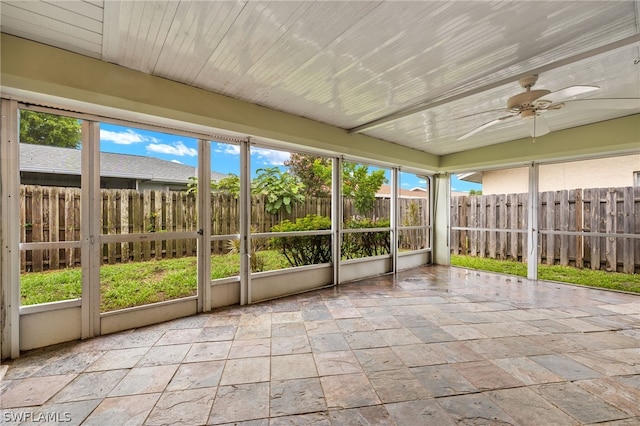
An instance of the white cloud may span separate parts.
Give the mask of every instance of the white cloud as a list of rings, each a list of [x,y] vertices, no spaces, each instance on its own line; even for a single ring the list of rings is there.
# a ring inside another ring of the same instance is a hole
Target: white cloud
[[[252,157],[257,159],[268,165],[282,165],[286,161],[290,159],[290,153],[288,152],[252,147],[251,152]],[[240,155],[240,146],[221,143],[217,143],[213,145],[212,151],[217,153],[231,155]]]
[[[193,157],[197,156],[197,150],[186,146],[180,141],[179,141],[173,145],[165,144],[159,144],[155,143],[147,145],[147,150],[151,152],[180,156],[189,156]]]
[[[252,155],[256,155],[260,160],[269,165],[282,165],[286,161],[290,159],[290,153],[288,152],[272,150],[260,148],[252,148],[251,151]]]
[[[404,187],[410,187],[410,184],[406,182],[404,184],[403,182],[401,186]]]
[[[426,180],[422,179],[421,179],[417,182],[421,185],[425,185],[426,184]]]
[[[240,146],[238,145],[233,145],[221,143],[215,143],[214,146],[213,151],[217,153],[225,154],[230,155],[239,155],[240,153]]]
[[[280,166],[291,157],[287,151],[277,151],[269,149],[251,147],[251,155],[252,159],[256,159],[269,166]],[[212,151],[220,154],[233,155],[240,155],[240,145],[231,145],[224,143],[216,143],[212,145]]]
[[[138,133],[130,129],[120,132],[101,129],[100,132],[100,140],[103,141],[110,142],[121,145],[129,145],[137,143],[148,142],[156,142],[159,140],[157,138],[145,136]]]

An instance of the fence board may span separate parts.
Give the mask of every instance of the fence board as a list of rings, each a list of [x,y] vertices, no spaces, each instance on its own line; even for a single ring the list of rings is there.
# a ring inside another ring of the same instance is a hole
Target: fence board
[[[623,225],[623,232],[626,234],[631,234],[635,233],[634,218],[634,187],[628,187],[624,189],[624,193],[623,210],[624,214]],[[635,247],[633,238],[624,238],[623,255],[623,272],[630,274],[634,272]]]
[[[43,235],[42,216],[43,196],[43,191],[42,187],[35,187],[31,198],[32,202],[30,226],[32,231],[32,242],[41,242],[44,240]],[[40,271],[44,270],[43,265],[43,250],[31,250],[31,266],[33,271]]]
[[[497,224],[498,228],[503,229],[508,229],[507,198],[506,194],[502,194],[497,196],[497,203],[498,213]],[[498,258],[503,260],[507,258],[507,246],[508,234],[505,232],[500,232],[497,234],[498,242],[498,253],[497,251]]]
[[[106,211],[107,215],[107,222],[105,226],[106,230],[105,234],[116,234],[117,214],[117,191],[113,190],[106,191],[107,207]],[[108,247],[108,254],[107,259],[108,263],[112,264],[116,262],[117,256],[117,247],[119,244],[112,243],[107,245]]]
[[[575,203],[574,213],[575,221],[575,232],[584,232],[584,210],[585,212],[583,201],[583,191],[576,188],[574,197]],[[584,254],[585,248],[584,237],[580,235],[575,237],[575,266],[578,268],[584,268]],[[581,208],[577,206],[583,206]]]
[[[590,212],[590,230],[593,232],[600,232],[600,204],[599,189],[594,189],[589,191],[589,197],[591,209]],[[600,269],[600,238],[596,236],[590,238],[590,246],[591,244],[590,257],[591,269],[596,270]]]
[[[120,234],[130,234],[129,221],[129,198],[126,194],[120,193],[119,200],[119,205],[117,210],[120,216]],[[131,247],[130,243],[121,243],[121,261],[125,262],[129,260],[131,253]]]
[[[475,196],[469,196],[470,204],[470,215],[467,227],[478,228],[478,203],[479,197]],[[471,256],[479,256],[478,246],[477,246],[479,239],[479,235],[478,231],[469,231],[468,234],[470,240],[469,244]]]
[[[544,229],[549,230],[555,230],[555,205],[554,192],[548,192],[545,194],[546,202],[546,223]],[[553,265],[555,257],[555,235],[546,235],[546,252],[545,250],[546,258],[546,265]]]
[[[507,198],[508,200],[509,224],[510,229],[519,229],[519,203],[517,194],[508,194]],[[509,243],[510,247],[509,256],[512,260],[519,261],[519,245],[520,233],[516,232],[510,232],[509,235]],[[505,211],[505,216],[507,214]]]
[[[141,203],[142,211],[141,216],[142,214],[143,227],[142,232],[153,232],[152,226],[153,212],[151,202],[152,190],[144,190],[142,196],[142,205]],[[151,259],[151,241],[146,241],[142,243],[142,255],[145,261]]]
[[[59,188],[51,187],[49,190],[49,205],[48,230],[49,232],[48,241],[57,242],[59,238]],[[49,251],[49,269],[59,269],[60,265],[59,259],[60,251],[61,250],[55,249]]]
[[[461,205],[466,204],[465,200],[461,198],[454,197],[451,201],[451,212],[450,210],[451,221],[460,224],[460,226],[465,226],[461,223],[463,222],[461,214]],[[465,231],[452,230],[451,238],[456,241],[460,241],[461,244],[452,245],[451,248],[453,254],[461,254],[463,251],[464,243],[461,240],[461,233]]]
[[[461,226],[468,227],[467,221],[469,204],[465,200],[461,200],[463,201],[459,203],[461,209],[459,213],[459,217]],[[470,249],[469,244],[468,231],[461,231],[460,236],[463,242],[462,247],[461,254],[467,255]],[[421,218],[422,217],[426,219],[426,212],[422,212]]]
[[[571,225],[570,220],[571,215],[569,203],[569,191],[557,191],[556,193],[559,197],[559,231],[569,231],[570,225]],[[569,265],[569,250],[570,248],[568,235],[563,235],[559,237],[559,249],[560,265],[567,266]]]
[[[615,233],[617,226],[617,218],[616,211],[617,203],[616,190],[609,188],[606,193],[605,206],[605,228],[607,233]],[[616,271],[617,259],[617,251],[616,238],[612,237],[606,237],[605,248],[605,265],[607,271]]]

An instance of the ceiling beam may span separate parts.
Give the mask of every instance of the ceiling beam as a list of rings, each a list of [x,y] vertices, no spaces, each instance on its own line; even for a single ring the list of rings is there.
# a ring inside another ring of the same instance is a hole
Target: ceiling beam
[[[117,61],[119,50],[120,26],[120,1],[105,1],[103,3],[103,16],[102,39],[102,54],[101,59],[106,62],[117,63]]]
[[[595,56],[606,53],[619,48],[640,43],[640,34],[634,35],[582,53],[574,55],[528,71],[524,73],[499,80],[493,83],[452,95],[443,95],[420,103],[348,130],[349,134],[359,133],[402,118],[429,109],[487,91],[516,81],[523,77],[531,75],[535,75],[577,62]]]

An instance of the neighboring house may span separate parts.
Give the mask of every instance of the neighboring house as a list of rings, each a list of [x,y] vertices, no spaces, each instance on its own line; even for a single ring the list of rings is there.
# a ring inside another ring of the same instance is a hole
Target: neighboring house
[[[150,157],[134,155],[100,152],[100,187],[110,189],[133,189],[142,190],[146,189],[182,191],[186,189],[190,177],[195,177],[197,172],[195,167]],[[20,175],[22,184],[73,187],[80,187],[81,165],[81,151],[77,149],[28,144],[20,144]],[[227,175],[212,171],[212,180],[219,180]]]
[[[539,192],[583,188],[598,188],[617,187],[640,186],[640,154],[633,154],[624,156],[541,165],[539,169]],[[528,192],[528,167],[459,174],[458,178],[469,182],[482,183],[482,195],[518,193]]]
[[[400,189],[398,196],[401,198],[428,198],[428,193],[426,189],[427,188],[415,187],[411,189]],[[378,190],[375,195],[376,198],[389,198],[391,195],[391,186],[383,184]]]

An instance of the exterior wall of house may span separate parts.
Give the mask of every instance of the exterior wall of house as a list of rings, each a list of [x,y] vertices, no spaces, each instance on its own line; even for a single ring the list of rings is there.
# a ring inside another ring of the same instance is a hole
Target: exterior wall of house
[[[614,187],[634,186],[634,172],[640,172],[640,153],[626,156],[577,161],[564,163],[540,165],[539,188],[541,192],[556,190],[583,188]],[[528,167],[510,169],[485,171],[482,178],[482,191],[484,195],[497,194],[520,193],[528,191]]]
[[[136,181],[135,179],[106,177],[101,177],[100,186],[103,189],[127,189],[150,190],[173,191],[184,191],[188,188],[186,184],[161,182],[155,181]],[[81,179],[79,175],[66,175],[43,173],[25,172],[21,172],[21,184],[28,185],[54,186],[63,187],[74,187],[79,188],[81,184]]]

